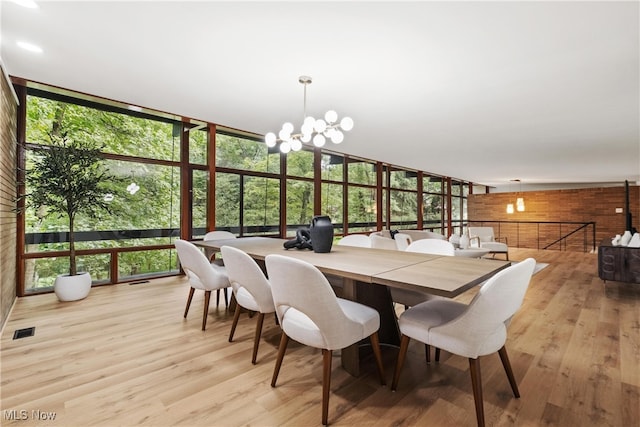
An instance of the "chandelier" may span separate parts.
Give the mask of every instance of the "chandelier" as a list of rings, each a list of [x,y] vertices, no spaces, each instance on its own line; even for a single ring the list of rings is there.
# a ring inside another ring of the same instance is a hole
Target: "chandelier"
[[[299,82],[304,85],[304,99],[303,122],[299,132],[294,132],[294,125],[289,122],[284,123],[277,136],[272,132],[265,134],[265,142],[268,147],[272,148],[279,144],[280,152],[287,153],[292,150],[299,151],[302,147],[302,143],[307,143],[312,142],[316,147],[320,147],[324,146],[328,138],[333,144],[340,144],[344,139],[344,135],[343,131],[349,131],[353,128],[354,122],[350,117],[344,117],[338,123],[338,116],[336,112],[332,110],[326,112],[323,119],[315,119],[314,117],[306,115],[306,93],[307,85],[312,84],[312,78],[308,76],[299,76]]]

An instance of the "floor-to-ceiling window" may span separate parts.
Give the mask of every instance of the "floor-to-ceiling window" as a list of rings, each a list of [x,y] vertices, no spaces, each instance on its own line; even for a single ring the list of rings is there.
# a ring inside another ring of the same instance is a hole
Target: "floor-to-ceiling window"
[[[230,231],[239,236],[272,235],[277,237],[280,233],[280,152],[270,152],[264,143],[245,137],[221,133],[217,133],[216,138],[216,188],[215,193],[216,229]]]
[[[173,242],[176,238],[200,238],[211,229],[229,230],[240,237],[257,235],[291,237],[297,228],[308,226],[314,214],[330,215],[337,235],[372,231],[382,228],[423,228],[447,234],[450,229],[459,234],[466,219],[466,197],[469,192],[469,183],[311,147],[284,155],[275,149],[268,149],[259,136],[151,110],[129,109],[125,104],[34,84],[27,89],[23,147],[26,173],[38,148],[49,143],[52,137],[63,134],[70,138],[89,138],[101,145],[107,169],[116,178],[106,193],[111,209],[97,217],[79,217],[77,230],[80,267],[91,271],[95,283],[115,283],[179,273]],[[50,290],[56,275],[66,273],[68,266],[68,227],[64,219],[46,213],[46,209],[36,210],[28,206],[22,213],[24,228],[21,259],[24,275],[23,294]]]
[[[467,217],[467,197],[469,193],[469,184],[461,181],[452,180],[450,185],[451,193],[449,198],[450,202],[451,216],[451,225],[454,234],[460,235],[464,233]]]
[[[208,165],[209,159],[208,151],[209,137],[208,129],[204,123],[193,127],[185,127],[185,131],[188,132],[188,161],[190,174],[189,179],[191,182],[191,190],[190,195],[191,237],[196,238],[203,237],[207,230],[207,224],[209,201],[210,185]]]
[[[418,213],[417,172],[393,167],[387,167],[389,187],[388,191],[389,203],[389,223],[391,228],[411,229],[417,227]]]
[[[446,224],[445,209],[444,178],[436,176],[431,176],[424,174],[423,179],[422,208],[423,214],[423,228],[446,235],[445,224]]]
[[[329,216],[334,224],[334,230],[336,234],[343,234],[345,225],[345,217],[344,213],[345,209],[344,201],[345,187],[344,175],[345,171],[345,159],[343,155],[331,153],[321,155],[320,177],[321,181],[321,195],[320,193],[321,214]]]
[[[376,163],[363,159],[349,157],[347,165],[347,185],[348,201],[347,205],[348,217],[348,233],[361,232],[377,231],[377,212],[378,208],[377,191],[377,178]]]
[[[310,149],[304,149],[299,151],[292,151],[287,154],[286,161],[286,236],[290,237],[294,236],[297,229],[301,227],[308,227],[314,215],[314,152]],[[333,221],[335,221],[334,217],[330,215]]]
[[[110,210],[101,212],[98,217],[79,214],[75,222],[79,270],[90,270],[95,283],[114,283],[118,281],[139,279],[178,271],[171,247],[172,240],[180,232],[180,136],[182,124],[174,119],[126,112],[118,108],[65,94],[29,89],[27,93],[26,106],[24,169],[27,176],[38,147],[49,145],[54,138],[90,140],[102,149],[105,159],[106,170],[116,179],[107,184],[104,195]],[[28,196],[23,213],[25,230],[24,243],[24,293],[31,293],[50,288],[56,275],[68,273],[68,224],[66,218],[49,213],[46,207],[36,209],[28,204]],[[24,193],[30,193],[27,185]]]

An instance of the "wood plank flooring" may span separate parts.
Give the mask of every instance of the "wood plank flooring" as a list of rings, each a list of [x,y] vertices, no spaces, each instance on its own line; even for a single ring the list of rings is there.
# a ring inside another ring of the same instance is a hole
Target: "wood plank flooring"
[[[233,344],[227,341],[233,315],[223,307],[211,306],[206,331],[201,331],[203,294],[197,291],[187,320],[182,317],[188,291],[186,280],[173,278],[136,285],[126,284],[94,288],[87,300],[60,304],[52,294],[18,299],[3,330],[1,344],[0,425],[41,426],[304,426],[321,424],[321,352],[291,342],[275,389],[270,384],[280,334],[273,317],[266,317],[257,365],[250,364],[255,318],[242,315]],[[522,398],[514,399],[497,354],[481,358],[487,426],[640,426],[640,285],[601,281],[597,276],[597,257],[593,254],[515,249],[509,251],[512,261],[530,257],[551,264],[533,277],[523,307],[511,323],[507,347]],[[329,418],[331,425],[360,426],[476,426],[475,415],[467,359],[443,353],[441,363],[424,364],[424,346],[412,341],[397,392],[380,386],[372,359],[364,361],[360,378],[353,378],[340,367],[340,356],[334,355]],[[397,349],[383,347],[387,384],[391,383]],[[12,340],[14,330],[35,326],[35,336]],[[468,303],[475,289],[457,298]]]

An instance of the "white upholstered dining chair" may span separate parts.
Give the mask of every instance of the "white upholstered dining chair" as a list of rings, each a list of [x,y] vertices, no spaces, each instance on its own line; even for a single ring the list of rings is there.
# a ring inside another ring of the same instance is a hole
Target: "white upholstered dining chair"
[[[222,240],[229,239],[235,239],[236,235],[228,231],[222,230],[215,230],[206,233],[202,241]],[[218,265],[223,266],[224,264],[223,260],[215,258],[216,254],[215,250],[209,248],[205,248],[205,256],[213,262]],[[225,305],[227,308],[229,303],[228,299],[227,288],[222,289],[224,294]],[[219,304],[220,296],[220,289],[218,289],[216,293],[216,306],[220,305]]]
[[[369,237],[371,242],[371,247],[375,249],[397,250],[397,245],[395,240],[391,238],[386,237],[376,234],[372,233]]]
[[[205,295],[204,308],[202,324],[202,330],[205,330],[211,291],[216,290],[223,289],[230,286],[225,267],[214,264],[209,261],[203,252],[192,243],[185,240],[178,239],[174,242],[178,255],[181,267],[185,271],[190,283],[190,290],[184,314],[184,318],[186,318],[196,289],[203,290]]]
[[[406,251],[411,252],[416,252],[433,254],[451,256],[455,256],[455,248],[452,243],[445,240],[437,239],[423,239],[412,242],[406,249]]]
[[[371,241],[369,236],[364,234],[352,234],[350,235],[346,235],[341,238],[337,243],[337,245],[347,246],[371,248]]]
[[[347,347],[369,336],[376,361],[381,383],[385,384],[378,334],[380,319],[378,312],[374,309],[353,301],[337,298],[323,274],[314,266],[304,261],[280,255],[266,255],[266,268],[271,285],[276,311],[282,330],[277,359],[272,379],[271,386],[275,388],[277,379],[289,338],[311,347],[322,349],[323,360],[322,411],[322,422],[325,426],[328,422],[328,409],[331,371],[332,351]]]
[[[399,325],[402,337],[391,389],[396,390],[410,339],[414,339],[426,344],[468,358],[475,404],[477,422],[479,426],[484,426],[484,414],[479,357],[498,352],[515,397],[520,397],[519,392],[506,351],[507,328],[511,319],[521,306],[535,266],[535,259],[529,258],[497,273],[484,284],[469,305],[446,299],[438,299],[422,303],[407,310],[399,317]]]
[[[395,240],[397,249],[401,251],[405,251],[412,242],[412,240],[411,235],[400,232],[399,232],[394,235],[393,239]]]
[[[242,250],[228,246],[222,246],[221,251],[236,302],[233,322],[228,341],[232,342],[240,315],[243,308],[258,313],[255,332],[252,359],[252,363],[256,364],[258,348],[265,314],[275,313],[275,309],[270,284],[263,272],[255,260]]]

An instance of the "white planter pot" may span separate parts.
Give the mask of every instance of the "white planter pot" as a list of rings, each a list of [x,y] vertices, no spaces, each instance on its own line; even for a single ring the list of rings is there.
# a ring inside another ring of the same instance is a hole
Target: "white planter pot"
[[[74,276],[64,275],[58,275],[54,283],[54,292],[60,301],[73,301],[86,298],[91,288],[92,279],[88,272],[83,272]]]

